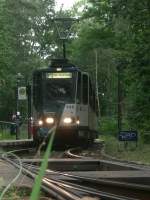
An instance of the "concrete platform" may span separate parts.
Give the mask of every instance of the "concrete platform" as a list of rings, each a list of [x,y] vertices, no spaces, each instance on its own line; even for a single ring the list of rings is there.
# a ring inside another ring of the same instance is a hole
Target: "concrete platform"
[[[69,172],[67,173],[72,174],[82,176],[84,175],[85,177],[98,178],[98,179],[103,178],[111,179],[112,178],[143,178],[141,177],[145,178],[149,178],[150,181],[150,171],[138,171],[134,170],[136,171],[130,170],[132,171],[97,171],[83,172],[85,171],[77,172]]]
[[[15,168],[15,167],[8,163],[0,159],[0,188],[3,187],[7,186],[11,181],[15,178],[19,171],[20,170]],[[21,174],[17,181],[14,183],[13,184],[14,186],[21,187],[27,187],[32,189],[33,183],[34,181],[23,174]]]
[[[33,145],[33,139],[22,139],[20,140],[1,140],[0,143],[0,147],[4,147],[15,146],[29,146]]]
[[[116,171],[137,170],[141,170],[143,171],[143,168],[136,166],[124,163],[112,161],[103,160],[93,159],[67,159],[62,158],[58,159],[53,159],[53,158],[48,160],[48,165],[49,169],[60,171]],[[42,161],[42,159],[32,159],[32,163],[36,165],[39,165]],[[27,163],[31,163],[31,159],[21,159],[21,161]],[[149,170],[150,172],[150,168],[146,169],[144,169],[145,170]]]
[[[150,186],[150,171],[146,171],[132,170],[128,170],[126,171],[99,171],[81,172],[68,172],[69,174],[82,176],[87,177],[98,179],[104,179],[120,181],[129,182],[140,183],[145,184]]]

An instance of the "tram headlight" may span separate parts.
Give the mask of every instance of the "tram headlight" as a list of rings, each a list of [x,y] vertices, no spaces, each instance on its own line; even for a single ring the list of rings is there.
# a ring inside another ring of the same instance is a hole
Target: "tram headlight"
[[[66,124],[71,124],[73,121],[71,117],[67,117],[65,118],[64,118],[63,122]]]
[[[43,125],[43,121],[41,120],[39,120],[38,123],[39,126],[42,126]]]
[[[78,116],[77,116],[76,120],[76,124],[79,125],[80,124],[80,120]]]
[[[49,124],[53,124],[54,122],[54,118],[50,117],[46,118],[46,123]]]
[[[78,125],[80,124],[80,120],[78,119],[76,122],[77,126]]]

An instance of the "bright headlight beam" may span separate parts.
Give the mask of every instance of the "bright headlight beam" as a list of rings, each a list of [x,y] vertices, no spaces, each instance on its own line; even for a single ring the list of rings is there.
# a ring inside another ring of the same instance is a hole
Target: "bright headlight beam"
[[[80,120],[77,120],[76,123],[77,124],[79,125],[80,124]]]
[[[55,123],[54,122],[54,118],[50,117],[46,119],[46,123],[51,124]]]
[[[43,121],[41,120],[39,120],[38,123],[40,126],[43,125]]]
[[[64,120],[64,123],[68,124],[72,123],[72,118],[68,117],[64,118],[63,122]]]

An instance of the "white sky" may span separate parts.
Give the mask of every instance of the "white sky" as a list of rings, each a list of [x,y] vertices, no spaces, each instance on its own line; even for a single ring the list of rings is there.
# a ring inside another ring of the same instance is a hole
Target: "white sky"
[[[70,9],[77,0],[56,0],[56,9],[57,7],[58,11],[61,6],[63,3],[63,9]]]

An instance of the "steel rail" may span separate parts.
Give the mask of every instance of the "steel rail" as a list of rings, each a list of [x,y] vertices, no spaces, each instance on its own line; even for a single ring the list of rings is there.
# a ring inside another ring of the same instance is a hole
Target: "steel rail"
[[[87,177],[82,176],[74,175],[68,173],[68,174],[65,173],[52,170],[50,172],[56,173],[62,175],[67,176],[72,178],[76,178],[76,179],[88,182],[95,183],[103,185],[113,186],[117,187],[115,186],[122,188],[127,188],[139,190],[146,191],[150,191],[150,186],[146,185],[133,183],[129,183],[117,181],[108,180],[102,179],[98,179]],[[70,149],[73,150],[79,150],[79,148],[72,148],[74,149]],[[21,151],[25,151],[27,149],[22,149]],[[19,152],[20,150],[15,150],[15,152]],[[46,170],[46,172],[49,172],[49,170]],[[68,152],[71,150],[69,149],[67,152]]]
[[[66,198],[64,198],[61,196],[56,192],[55,192],[51,189],[46,186],[42,185],[42,188],[46,193],[51,195],[55,198],[59,200],[66,200]],[[23,166],[22,171],[23,173],[29,177],[33,179],[35,179],[35,178],[37,174],[34,174],[32,173],[28,170],[24,169],[24,168]],[[9,159],[5,157],[5,159],[3,156],[3,159],[10,163],[14,166],[18,168],[19,168],[18,164],[16,163],[16,159],[14,162],[14,160],[9,158]]]
[[[72,194],[68,192],[67,192],[63,189],[62,189],[51,183],[49,183],[45,178],[42,180],[42,184],[43,183],[41,187],[43,187],[41,188],[50,194],[50,195],[54,195],[56,197],[57,195],[57,199],[60,200],[78,200],[79,198],[79,197]],[[28,170],[23,167],[22,170],[22,172],[28,176],[33,179],[35,179],[35,178],[37,174],[34,173]],[[13,165],[18,168],[19,168],[19,165],[14,161],[10,159],[5,157],[5,158],[2,159],[6,160]],[[54,192],[51,192],[52,191]]]
[[[94,195],[99,197],[114,200],[118,198],[120,199],[118,200],[132,199],[136,200],[135,199],[117,195],[97,190],[98,189],[92,189],[87,186],[83,186],[65,181],[61,180],[57,181],[53,178],[49,179],[49,178],[44,177],[42,183],[43,183],[41,187],[43,190],[55,198],[59,200],[75,200],[80,199],[80,195],[74,195],[74,192],[70,192],[70,188],[71,186],[73,191],[74,190],[88,194]],[[51,173],[52,174],[61,175],[76,179],[77,181],[89,183],[95,184],[102,185],[103,185],[121,188],[139,190],[146,191],[150,191],[150,187],[146,185],[145,185],[130,183],[116,181],[112,181],[103,179],[99,179],[81,176],[69,174],[70,173],[66,173],[50,170],[46,170],[46,175]],[[28,164],[24,162],[23,163],[23,173],[29,176],[30,178],[35,179],[35,178],[37,174],[38,167],[32,164]],[[19,168],[19,165],[15,159],[15,161],[7,158],[8,159],[7,161],[9,162],[18,168]],[[28,149],[24,149],[11,151],[12,152],[17,152],[29,150],[29,147]],[[30,167],[30,171],[28,170]],[[34,173],[32,172],[34,169]]]
[[[73,200],[72,196],[73,195],[69,196],[71,188],[73,190],[74,190],[85,193],[86,196],[90,194],[91,195],[96,197],[100,197],[105,199],[114,200],[135,200],[135,198],[129,198],[124,196],[120,196],[115,194],[113,194],[106,192],[101,191],[94,189],[92,189],[86,186],[82,186],[77,184],[69,183],[67,181],[57,180],[57,181],[53,178],[50,179],[45,176],[43,179],[44,186],[44,188],[42,184],[42,186],[45,191],[46,191],[47,189],[49,194],[49,190],[53,191],[56,197],[56,195],[56,194],[60,194],[60,193],[64,195],[64,193],[67,194],[67,198],[65,195],[65,199]],[[33,170],[29,172],[36,175],[37,175],[37,170],[39,170],[39,168],[33,165],[29,165],[24,163],[22,164],[25,164],[24,168],[26,168],[30,167],[30,170]],[[51,173],[64,175],[65,174],[61,173],[54,171],[50,171]],[[75,200],[77,200],[77,198],[80,198],[80,195],[76,195],[75,198]],[[46,173],[47,175],[47,171],[46,169]],[[72,190],[71,193],[73,193]],[[57,198],[61,198],[59,197],[57,197]],[[32,169],[31,168],[32,167]]]
[[[14,182],[18,179],[21,174],[22,170],[23,166],[22,168],[22,163],[19,157],[14,154],[9,152],[9,155],[13,156],[17,158],[19,163],[19,171],[16,176],[5,188],[0,195],[0,200],[2,199],[5,194]],[[6,154],[4,154],[3,153],[3,158],[6,158],[4,156],[6,156]]]
[[[109,200],[135,200],[135,198],[130,198],[123,196],[121,196],[113,194],[106,192],[101,191],[85,186],[87,187],[83,186],[77,184],[69,183],[66,181],[56,181],[52,179],[48,179],[47,177],[47,181],[50,182],[51,182],[58,185],[63,188],[70,190],[72,189],[75,190],[85,193],[86,196],[89,195],[87,196],[91,195],[96,197],[105,198]]]
[[[66,151],[65,150],[65,155],[70,158],[72,158],[81,159],[79,158],[83,159],[87,158],[86,159],[89,157],[80,156],[72,153],[71,151],[75,151],[78,150],[78,151],[83,149],[79,147],[78,147],[76,148],[72,148]]]
[[[56,185],[57,183],[57,185],[65,188],[66,190],[66,186],[70,191],[71,186],[75,188],[71,188],[78,191],[85,192],[85,193],[106,198],[106,197],[110,199],[121,199],[121,200],[126,198],[127,199],[134,199],[132,198],[131,198],[123,196],[123,197],[116,194],[112,194],[107,192],[100,191],[95,189],[92,189],[86,186],[79,186],[81,185],[71,183],[67,181],[57,180],[55,179],[57,178],[50,178],[52,179],[47,178],[47,182],[48,181],[55,184]],[[57,172],[55,171],[47,171],[49,172],[56,175],[62,175],[66,176],[66,174]],[[37,170],[38,168],[34,169],[32,170]],[[47,176],[50,173],[46,173]],[[73,175],[73,178],[71,174],[71,176],[73,179],[74,177]],[[76,176],[77,178],[79,177],[77,176]]]
[[[118,159],[114,157],[108,155],[102,152],[102,155],[105,159],[106,157],[108,161],[109,160],[119,163],[129,165],[132,167],[133,167],[139,170],[150,170],[150,166],[148,165],[146,165],[130,161]],[[74,152],[77,150],[78,151],[80,150],[81,152],[82,148],[78,147],[76,148],[72,148],[66,151],[65,154],[67,156],[70,158],[79,159],[77,158],[82,159],[91,159],[92,157],[78,155],[73,153]]]
[[[50,179],[45,176],[45,179],[49,182],[55,184],[53,185],[58,185],[60,187],[64,188],[66,191],[66,189],[70,192],[71,189],[81,192],[85,193],[86,197],[88,195],[89,197],[89,194],[96,197],[100,197],[105,199],[114,200],[135,200],[135,198],[131,198],[124,196],[113,194],[108,192],[104,192],[100,190],[94,189],[86,186],[82,186],[78,184],[71,183],[67,181],[57,180],[54,179],[56,178],[50,178]],[[54,172],[55,175],[58,172]]]
[[[51,173],[61,175],[72,178],[79,180],[97,184],[110,186],[122,188],[138,190],[145,191],[150,191],[150,186],[141,184],[131,183],[122,182],[118,181],[108,180],[103,179],[99,179],[88,177],[81,176],[77,175],[70,174],[52,170],[46,170],[46,173]]]
[[[128,183],[124,182],[116,181],[109,180],[99,179],[88,177],[81,176],[75,175],[74,175],[67,173],[59,172],[50,170],[46,170],[46,172],[50,172],[51,174],[51,172],[58,173],[60,175],[62,175],[68,177],[75,178],[75,179],[88,182],[96,184],[95,183],[102,185],[115,186],[122,188],[127,188],[145,191],[150,191],[150,186],[138,184],[132,183]]]
[[[66,191],[66,189],[69,193],[71,189],[72,190],[73,190],[78,191],[84,193],[85,193],[86,196],[90,194],[91,195],[97,197],[99,197],[110,200],[135,200],[135,198],[130,198],[123,196],[118,195],[109,193],[107,192],[100,191],[92,188],[86,187],[88,186],[83,186],[76,184],[71,183],[66,181],[58,180],[60,181],[53,179],[55,178],[52,178],[50,179],[45,176],[43,180],[46,184],[47,185],[49,185],[54,191],[58,192],[58,190],[62,190],[60,188],[60,187]],[[58,173],[56,172],[54,172],[54,174]],[[39,167],[35,168],[38,169],[38,168]],[[75,194],[77,193],[75,192],[74,192]],[[74,198],[77,199],[77,198],[78,197]],[[51,171],[52,172],[53,174],[53,171]],[[57,189],[56,187],[57,184]],[[72,191],[70,192],[73,193]],[[37,173],[36,171],[35,173]],[[59,189],[58,188],[59,186]]]
[[[80,186],[76,184],[68,183],[61,181],[57,181],[53,179],[48,179],[45,177],[42,182],[42,189],[46,192],[47,192],[51,195],[60,200],[75,200],[80,199],[80,195],[76,195],[76,196],[69,191],[68,191],[72,185],[72,189],[80,192],[84,192],[84,193],[93,195],[106,199],[117,200],[121,200],[125,199],[129,200],[134,198],[128,198],[123,196],[123,197],[115,195],[110,193],[106,193],[98,190],[92,189],[88,188],[90,187]],[[46,173],[50,172],[56,174],[67,176],[74,178],[75,178],[78,180],[89,182],[96,183],[97,179],[86,178],[84,177],[73,175],[68,174],[54,171],[46,170]],[[22,169],[24,170],[22,171],[30,177],[34,179],[37,173],[37,171],[33,173],[32,171],[24,168],[28,167],[34,167],[34,171],[35,170],[39,169],[33,165],[29,165]],[[17,167],[19,167],[17,163],[13,160],[7,158],[9,162],[10,162]],[[20,150],[16,150],[17,153]],[[113,185],[114,187],[114,183],[113,181]],[[23,164],[25,164],[24,162]],[[57,184],[57,188],[56,186]],[[99,181],[98,182],[99,184]]]

